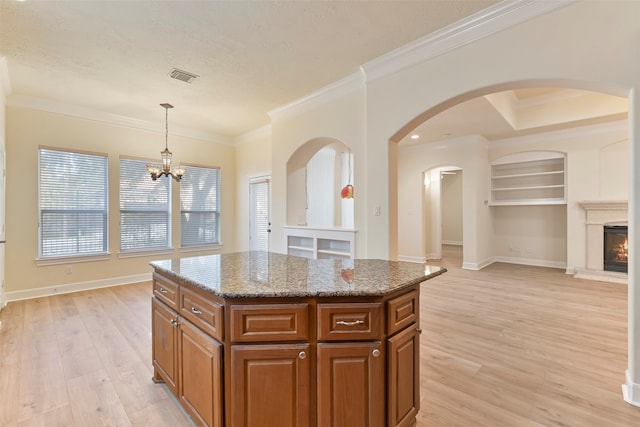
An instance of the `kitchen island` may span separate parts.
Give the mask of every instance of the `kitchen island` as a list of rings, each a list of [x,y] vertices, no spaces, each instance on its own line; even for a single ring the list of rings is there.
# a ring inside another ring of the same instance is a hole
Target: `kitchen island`
[[[196,424],[210,426],[300,426],[413,426],[419,407],[419,284],[446,271],[440,267],[380,260],[317,260],[265,252],[245,252],[154,261],[152,309],[152,356],[155,382],[165,382]]]

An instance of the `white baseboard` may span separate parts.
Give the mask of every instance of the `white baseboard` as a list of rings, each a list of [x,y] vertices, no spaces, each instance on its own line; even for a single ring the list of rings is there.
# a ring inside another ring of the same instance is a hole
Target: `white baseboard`
[[[462,269],[478,271],[490,265],[496,261],[492,258],[488,258],[478,263],[463,262],[462,267]]]
[[[442,239],[442,244],[445,245],[450,245],[463,246],[463,242],[461,241],[443,240]]]
[[[39,288],[8,292],[6,294],[6,301],[9,302],[55,295],[81,291],[122,285],[146,281],[149,281],[153,278],[151,272],[142,274],[90,281]]]
[[[429,253],[425,255],[425,259],[426,261],[430,260],[439,259],[442,257],[438,257],[436,253]]]
[[[399,261],[403,261],[417,263],[422,263],[426,262],[426,261],[425,257],[420,257],[404,255],[398,255],[398,259]]]
[[[640,384],[632,382],[630,377],[628,369],[625,373],[625,377],[626,383],[622,385],[623,399],[628,403],[635,406],[640,406]]]
[[[495,262],[499,262],[524,265],[544,267],[562,269],[566,269],[566,262],[544,260],[524,258],[508,257],[501,256],[497,256],[493,258]]]

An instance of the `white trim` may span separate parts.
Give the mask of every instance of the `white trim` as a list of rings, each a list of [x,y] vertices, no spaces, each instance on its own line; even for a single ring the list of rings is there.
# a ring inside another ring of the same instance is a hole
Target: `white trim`
[[[12,90],[6,57],[0,57],[0,95],[4,95],[6,98],[12,91]]]
[[[543,260],[527,258],[508,257],[502,256],[493,256],[493,262],[498,262],[523,265],[543,267],[561,269],[566,269],[566,262],[553,261],[547,260]]]
[[[51,100],[27,95],[16,94],[7,98],[7,106],[18,108],[31,109],[104,123],[131,128],[162,133],[165,134],[165,122],[151,122],[104,112],[76,105]],[[234,140],[229,137],[209,132],[176,126],[172,125],[169,134],[179,136],[227,145],[234,146]]]
[[[104,253],[93,255],[66,256],[62,257],[36,258],[35,261],[36,266],[44,266],[64,264],[72,264],[84,262],[105,261],[111,259],[111,253],[107,252],[108,253]]]
[[[420,257],[404,255],[398,255],[398,260],[401,261],[416,263],[422,263],[426,262],[426,258],[424,257]]]
[[[619,272],[605,271],[604,270],[600,271],[585,269],[576,267],[574,277],[579,279],[583,279],[606,282],[613,283],[624,284],[628,284],[628,278],[627,274]]]
[[[271,139],[272,135],[272,128],[270,124],[245,133],[236,137],[234,141],[236,146],[242,145],[254,142],[258,142],[265,139]]]
[[[462,269],[478,271],[494,263],[495,262],[493,258],[489,258],[482,261],[479,263],[463,262],[462,267]]]
[[[89,290],[122,285],[147,281],[151,281],[152,277],[152,273],[145,273],[136,275],[104,279],[60,285],[9,292],[6,295],[8,303],[9,302],[49,296]]]
[[[507,146],[511,147],[517,144],[522,145],[526,145],[534,143],[546,142],[571,138],[585,137],[595,135],[606,134],[616,132],[629,132],[629,127],[628,120],[621,120],[613,122],[583,126],[529,135],[519,136],[489,142],[491,149]]]
[[[332,100],[364,88],[365,86],[365,77],[363,72],[359,71],[309,94],[290,103],[269,111],[268,114],[272,121],[276,120],[320,106],[327,103]]]
[[[463,241],[446,240],[442,240],[442,244],[445,245],[450,245],[461,246],[463,245]]]
[[[149,250],[127,251],[122,251],[117,254],[118,258],[121,259],[140,257],[156,256],[165,255],[172,255],[174,252],[173,248],[167,248],[169,249]]]
[[[622,385],[622,391],[624,400],[628,403],[635,406],[640,406],[640,384],[632,382],[630,376],[629,372],[627,369],[625,372],[625,377],[626,383]]]
[[[575,0],[540,1],[536,0],[516,0],[512,1],[503,1],[450,25],[368,62],[361,67],[364,71],[368,82],[387,76],[438,56],[493,34],[572,4]]]

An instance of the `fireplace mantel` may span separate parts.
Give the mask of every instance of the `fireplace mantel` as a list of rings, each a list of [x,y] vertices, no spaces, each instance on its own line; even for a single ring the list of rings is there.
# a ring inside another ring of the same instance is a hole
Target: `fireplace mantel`
[[[589,279],[610,281],[622,283],[627,283],[627,276],[623,273],[615,273],[604,270],[603,250],[604,242],[604,225],[628,225],[628,202],[620,200],[602,200],[600,201],[582,201],[577,203],[586,211],[585,221],[586,237],[586,269],[576,269],[575,277],[585,278]]]

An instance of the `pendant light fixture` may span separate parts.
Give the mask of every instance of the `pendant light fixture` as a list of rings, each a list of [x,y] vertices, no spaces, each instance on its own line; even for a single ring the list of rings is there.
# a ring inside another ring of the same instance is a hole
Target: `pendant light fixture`
[[[160,104],[165,110],[165,148],[161,153],[162,165],[154,164],[147,164],[147,169],[150,174],[153,181],[157,180],[158,177],[166,176],[170,176],[179,182],[186,170],[185,168],[180,165],[172,170],[171,163],[172,154],[168,149],[168,109],[175,108],[170,104],[164,103]]]
[[[352,184],[351,183],[351,164],[352,158],[351,151],[349,148],[348,155],[348,184],[343,187],[341,191],[341,198],[346,199],[352,199],[354,196],[354,189]]]

